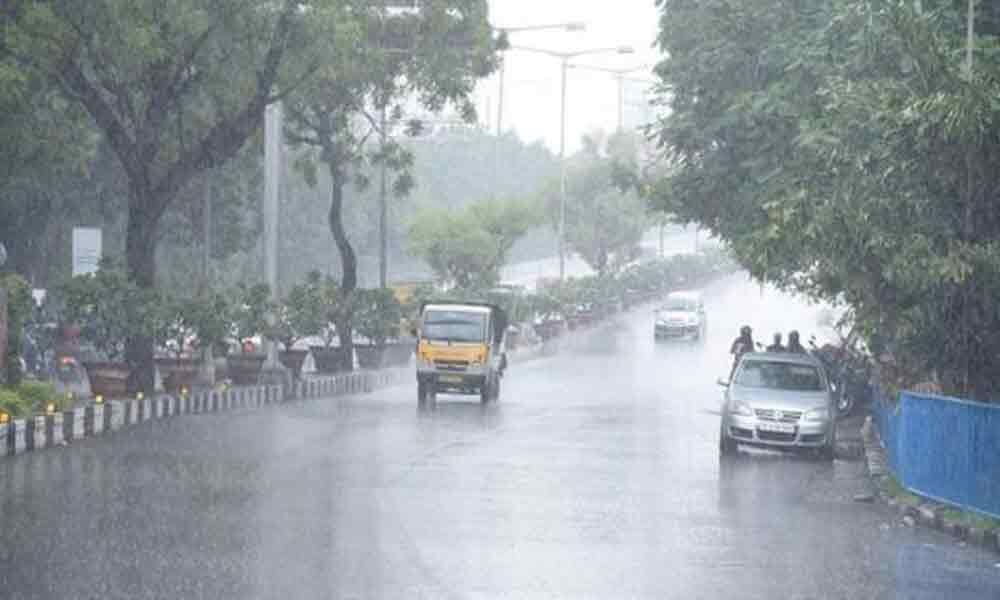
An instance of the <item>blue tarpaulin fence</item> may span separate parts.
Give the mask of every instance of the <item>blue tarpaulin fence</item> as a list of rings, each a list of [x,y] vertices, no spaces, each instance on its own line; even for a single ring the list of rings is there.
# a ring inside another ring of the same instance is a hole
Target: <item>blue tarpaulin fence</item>
[[[903,392],[895,404],[882,399],[876,405],[876,419],[891,471],[898,482],[906,489],[919,495],[991,516],[1000,518],[1000,406],[971,402],[952,398]]]

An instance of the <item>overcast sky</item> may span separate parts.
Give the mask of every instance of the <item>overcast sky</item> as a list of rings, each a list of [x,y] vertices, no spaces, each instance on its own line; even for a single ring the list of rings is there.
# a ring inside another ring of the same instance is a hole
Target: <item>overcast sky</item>
[[[617,68],[646,67],[629,76],[644,79],[652,79],[651,69],[660,53],[652,47],[656,37],[658,12],[654,0],[490,0],[491,23],[498,27],[514,27],[578,21],[587,24],[584,32],[555,31],[511,33],[510,44],[555,50],[559,52],[630,45],[637,53],[630,55],[603,54],[580,57],[573,61],[580,64]],[[541,140],[556,153],[559,145],[560,65],[558,58],[515,50],[507,52],[503,118],[505,130],[512,129],[525,141]],[[617,119],[617,85],[614,74],[570,69],[567,86],[567,153],[579,147],[581,135],[596,129],[614,130]],[[480,119],[490,118],[490,130],[495,130],[498,92],[497,77],[483,81],[478,91]]]

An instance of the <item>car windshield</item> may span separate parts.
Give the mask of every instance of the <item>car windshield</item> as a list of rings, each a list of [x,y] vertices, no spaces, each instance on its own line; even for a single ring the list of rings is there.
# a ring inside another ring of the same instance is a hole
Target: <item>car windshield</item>
[[[462,311],[429,311],[424,315],[423,337],[432,341],[442,341],[480,343],[486,338],[487,315],[483,313],[477,313]]]
[[[744,363],[737,376],[736,384],[745,387],[774,389],[796,391],[824,391],[823,378],[818,368],[808,365],[784,362],[752,360]]]
[[[668,311],[688,311],[688,312],[697,310],[697,302],[691,299],[683,298],[669,298],[663,306],[661,310]]]

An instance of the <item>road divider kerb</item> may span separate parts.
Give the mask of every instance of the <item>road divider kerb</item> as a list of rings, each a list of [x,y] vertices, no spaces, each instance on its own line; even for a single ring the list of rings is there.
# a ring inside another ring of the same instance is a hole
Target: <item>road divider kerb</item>
[[[12,419],[0,426],[0,457],[13,457],[27,452],[65,446],[74,441],[103,435],[150,421],[187,415],[228,412],[238,410],[258,410],[270,405],[296,400],[309,400],[358,394],[371,394],[383,388],[398,385],[414,374],[409,366],[375,371],[361,371],[332,375],[311,376],[293,383],[287,389],[277,385],[268,385],[198,390],[181,394],[162,394],[152,397],[112,399],[51,414]]]

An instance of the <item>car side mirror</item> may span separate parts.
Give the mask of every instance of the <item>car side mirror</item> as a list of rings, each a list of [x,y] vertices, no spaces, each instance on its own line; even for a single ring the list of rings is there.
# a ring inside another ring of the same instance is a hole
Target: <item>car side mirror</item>
[[[720,377],[720,378],[717,379],[717,385],[728,388],[731,384],[730,380],[726,379]]]

